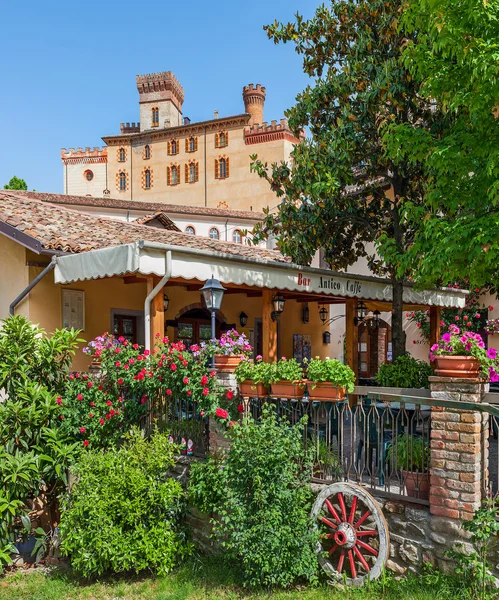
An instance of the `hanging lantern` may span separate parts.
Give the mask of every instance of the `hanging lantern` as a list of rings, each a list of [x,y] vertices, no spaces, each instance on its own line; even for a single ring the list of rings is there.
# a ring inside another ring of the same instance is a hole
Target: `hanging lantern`
[[[305,324],[309,323],[310,317],[310,309],[309,311],[308,303],[306,303],[303,305],[302,314],[302,322]]]

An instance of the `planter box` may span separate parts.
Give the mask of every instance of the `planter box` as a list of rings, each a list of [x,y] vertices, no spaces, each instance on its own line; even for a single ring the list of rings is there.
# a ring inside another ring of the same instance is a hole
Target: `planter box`
[[[275,383],[271,384],[271,395],[275,397],[282,398],[302,398],[305,390],[305,382],[298,382],[280,381]]]
[[[247,397],[263,398],[269,396],[269,388],[261,383],[255,384],[252,380],[248,380],[240,383],[239,386],[240,392],[242,396]]]
[[[465,378],[476,379],[480,377],[480,372],[481,370],[479,361],[475,358],[470,356],[436,356],[434,361],[435,365],[435,373],[441,377],[446,377]]]
[[[220,371],[225,372],[234,372],[236,368],[241,361],[244,355],[222,355],[214,354],[214,360],[215,368]]]
[[[308,391],[311,400],[318,401],[328,401],[335,402],[344,400],[345,396],[345,387],[339,387],[329,382],[308,382]]]
[[[411,472],[402,470],[402,475],[408,497],[429,500],[430,481],[428,473]]]

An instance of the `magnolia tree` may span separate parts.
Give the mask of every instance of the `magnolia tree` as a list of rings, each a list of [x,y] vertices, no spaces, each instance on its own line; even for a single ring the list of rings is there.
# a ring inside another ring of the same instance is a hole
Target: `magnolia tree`
[[[83,446],[97,446],[106,447],[116,444],[132,426],[148,413],[154,418],[155,408],[161,399],[182,400],[193,403],[194,408],[200,418],[211,416],[228,425],[238,412],[234,392],[225,390],[219,385],[215,372],[207,367],[209,352],[195,345],[188,348],[181,342],[173,343],[166,337],[161,339],[158,335],[154,350],[145,350],[122,337],[117,338],[106,333],[97,338],[83,350],[100,360],[101,374],[75,373],[70,375],[65,395],[56,398],[61,410],[59,417],[68,433],[80,440]]]

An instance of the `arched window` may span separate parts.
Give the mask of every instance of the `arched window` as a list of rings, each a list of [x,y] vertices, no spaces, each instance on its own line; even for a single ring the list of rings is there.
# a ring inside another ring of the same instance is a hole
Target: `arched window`
[[[127,187],[127,177],[125,172],[120,172],[119,175],[119,190],[122,191],[126,191]]]
[[[186,234],[195,235],[195,230],[193,226],[187,226],[185,230],[185,232]]]
[[[190,163],[189,168],[189,182],[192,182],[190,183],[196,182],[196,171],[197,171],[195,163]]]
[[[125,148],[120,148],[119,150],[119,154],[118,158],[119,162],[125,162],[126,160],[126,152]]]
[[[147,144],[144,148],[144,159],[150,159],[151,155],[150,146],[148,145]]]
[[[93,172],[90,170],[86,170],[84,173],[84,175],[87,181],[92,181],[92,180],[94,176]]]
[[[224,131],[216,133],[215,138],[215,147],[218,148],[222,148],[227,146],[228,144],[228,133],[227,131]]]
[[[225,158],[221,158],[220,160],[219,158],[219,178],[224,180],[227,176],[227,162]]]
[[[190,137],[192,138],[189,138],[189,152],[195,152],[196,148],[196,141],[194,137]]]
[[[151,173],[149,169],[147,169],[144,174],[144,185],[145,189],[150,189],[151,185]]]
[[[210,238],[215,240],[219,240],[219,231],[216,227],[212,227],[209,231],[209,236]]]
[[[240,244],[242,243],[243,239],[243,238],[242,234],[240,230],[236,229],[233,233],[233,242]]]
[[[219,147],[225,147],[227,144],[227,137],[225,132],[221,132],[219,138]]]
[[[157,107],[153,107],[152,110],[152,126],[155,127],[159,126],[159,108]]]
[[[171,145],[171,154],[177,155],[176,154],[178,153],[177,146],[177,142],[176,140],[172,140]]]
[[[171,185],[177,185],[179,182],[179,168],[176,166],[172,166],[171,169]]]

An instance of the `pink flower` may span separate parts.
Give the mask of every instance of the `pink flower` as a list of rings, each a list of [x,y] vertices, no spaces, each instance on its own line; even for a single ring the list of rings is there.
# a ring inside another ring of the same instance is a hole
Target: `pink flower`
[[[136,343],[132,345],[133,349],[137,350],[139,347],[140,346]]]
[[[487,358],[495,360],[497,356],[497,350],[494,348],[489,348],[487,351]]]
[[[463,320],[466,321],[468,320],[468,316],[466,315],[464,315]]]
[[[455,321],[459,321],[459,317],[457,314],[455,317]]]
[[[93,413],[89,413],[89,418],[93,418],[94,414]]]
[[[192,396],[192,392],[193,391],[189,390],[188,389],[187,394],[189,397]]]
[[[92,388],[93,387],[93,383],[90,381],[88,381],[87,384],[88,388]]]
[[[243,404],[239,404],[237,407],[237,409],[239,413],[243,413],[244,412],[244,408]]]
[[[120,367],[121,366],[121,362],[120,361],[116,361],[115,364],[116,367]]]
[[[480,313],[477,312],[475,315],[475,318],[480,319],[481,317]]]
[[[163,337],[162,341],[165,345],[166,344],[169,342],[169,338],[167,337]]]
[[[89,441],[88,440],[84,440],[83,443],[84,447],[88,447],[89,443]]]
[[[172,371],[176,371],[177,369],[177,365],[175,363],[171,363],[170,368]]]
[[[256,358],[257,361],[262,360],[263,360],[263,356],[261,355],[257,355]]]
[[[489,311],[493,311],[494,307],[491,305],[489,305],[488,309]]]
[[[446,333],[442,335],[442,341],[446,343],[450,342],[451,335],[450,333]]]
[[[209,380],[207,376],[205,375],[203,375],[201,379],[201,384],[204,386],[206,386]]]
[[[122,385],[123,383],[123,379],[121,378],[120,377],[117,381],[118,385]]]
[[[135,363],[135,359],[134,358],[130,358],[128,362],[133,365]]]
[[[95,402],[91,401],[89,404],[89,406],[94,407],[95,407]]]
[[[110,415],[114,415],[115,413],[114,409],[111,409],[110,411]]]
[[[83,396],[82,394],[78,394],[77,397],[78,400],[81,401],[83,400]]]
[[[143,354],[145,355],[143,356],[148,356],[150,355],[150,351],[147,349],[145,349]]]
[[[233,394],[234,395],[232,390],[229,390],[226,394],[227,399],[231,400],[233,398]]]
[[[418,322],[417,325],[418,328],[421,328],[422,327],[421,323]]]
[[[109,399],[106,403],[107,406],[112,406],[112,403]]]
[[[129,365],[127,364],[126,364],[123,366],[124,370],[128,370],[129,369]]]
[[[63,401],[62,403],[62,399],[61,397],[57,397],[56,399],[56,403],[59,405],[62,405]]]
[[[189,383],[189,379],[188,377],[184,377],[183,381],[184,385],[187,385]]]
[[[182,364],[183,364],[184,367],[187,367],[188,365],[188,361],[186,360],[184,360]]]
[[[82,434],[86,433],[86,429],[83,427],[82,426],[79,430],[81,434]]]
[[[216,416],[223,419],[227,419],[229,415],[227,411],[221,408],[217,408],[215,412]]]
[[[156,338],[159,338],[160,337],[160,333],[158,331],[155,335]]]
[[[209,388],[205,387],[204,387],[202,392],[204,396],[207,396],[209,393]]]
[[[69,377],[70,380],[74,380],[74,375],[72,374],[70,374]]]
[[[102,425],[104,425],[105,422],[103,418],[100,418],[99,423]]]
[[[237,422],[233,420],[234,421],[230,421],[229,426],[231,428],[235,426],[236,424],[237,426]]]
[[[216,371],[212,371],[211,373],[210,371],[210,377],[213,378],[216,376]]]
[[[172,393],[171,389],[167,389],[166,392],[167,395],[170,396],[172,395]]]
[[[63,420],[64,419],[64,415],[61,414],[59,418],[61,419],[59,420]]]

